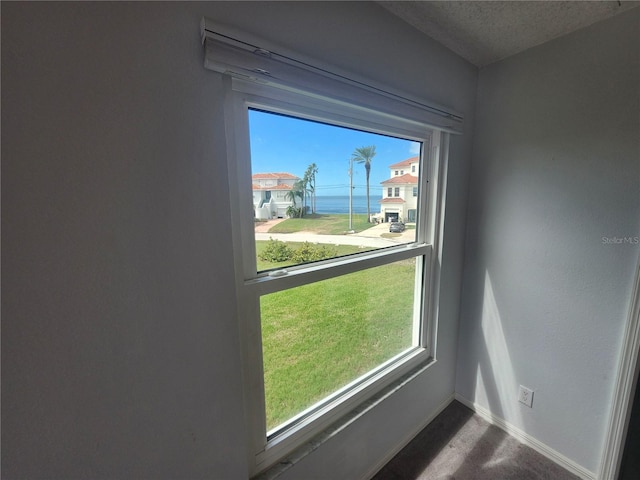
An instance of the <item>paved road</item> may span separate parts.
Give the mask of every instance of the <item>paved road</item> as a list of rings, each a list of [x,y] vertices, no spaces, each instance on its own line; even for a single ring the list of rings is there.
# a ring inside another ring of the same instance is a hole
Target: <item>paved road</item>
[[[255,233],[256,240],[266,240],[273,239],[288,242],[297,242],[324,243],[339,245],[349,245],[371,247],[385,247],[395,245],[399,243],[390,239],[360,236],[354,235],[321,235],[310,233],[293,233],[289,234],[267,233]]]
[[[346,235],[319,235],[311,232],[307,233],[303,232],[287,234],[256,232],[255,235],[256,240],[268,240],[271,238],[282,241],[297,242],[325,243],[339,245],[348,245],[381,248],[411,241],[415,238],[415,230],[407,230],[401,236],[392,238],[383,238],[379,236],[383,233],[388,232],[388,224],[380,224],[362,232],[356,234]]]

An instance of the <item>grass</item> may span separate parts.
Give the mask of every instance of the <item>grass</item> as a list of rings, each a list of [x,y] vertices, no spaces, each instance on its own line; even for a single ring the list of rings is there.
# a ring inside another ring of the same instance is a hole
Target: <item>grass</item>
[[[335,235],[346,234],[349,229],[349,214],[312,214],[302,218],[290,218],[273,226],[268,233],[292,233],[304,231],[313,232],[319,234],[326,234]],[[352,227],[355,232],[359,232],[369,228],[374,225],[367,222],[367,214],[354,214],[352,217]]]
[[[266,404],[267,428],[272,429],[410,346],[412,341],[413,294],[415,278],[415,261],[407,260],[263,296],[260,301],[261,310]]]

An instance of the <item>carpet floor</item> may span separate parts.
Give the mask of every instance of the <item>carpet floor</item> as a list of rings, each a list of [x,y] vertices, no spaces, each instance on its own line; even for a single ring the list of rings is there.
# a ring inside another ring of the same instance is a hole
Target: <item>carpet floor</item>
[[[455,400],[423,430],[376,475],[373,480],[575,480],[579,478],[483,419]]]

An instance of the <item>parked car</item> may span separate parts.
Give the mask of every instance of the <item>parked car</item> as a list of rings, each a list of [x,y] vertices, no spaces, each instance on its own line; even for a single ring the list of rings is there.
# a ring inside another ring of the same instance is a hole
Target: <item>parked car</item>
[[[406,227],[404,223],[402,222],[392,222],[389,227],[389,232],[398,233],[404,232]]]

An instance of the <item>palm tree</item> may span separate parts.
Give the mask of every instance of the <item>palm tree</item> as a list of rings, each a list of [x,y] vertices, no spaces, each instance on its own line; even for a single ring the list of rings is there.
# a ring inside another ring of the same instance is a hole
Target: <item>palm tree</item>
[[[287,210],[287,214],[290,216],[295,216],[291,213],[297,214],[296,204],[296,200],[298,196],[297,192],[294,185],[285,195],[285,199],[290,201],[292,202],[292,206],[290,206]]]
[[[294,209],[298,211],[299,216],[301,219],[303,212],[303,208],[296,208],[296,199],[299,198],[304,201],[305,193],[305,189],[303,180],[297,180],[293,185],[291,189],[285,195],[285,199],[292,201]]]
[[[310,197],[311,209],[312,213],[315,213],[316,203],[315,199],[316,193],[316,175],[318,172],[317,164],[313,163],[308,166],[308,167],[304,175],[304,181],[306,186],[307,184]]]
[[[370,146],[356,148],[352,156],[352,160],[358,163],[363,163],[365,168],[366,174],[366,182],[367,204],[367,222],[371,222],[370,205],[370,190],[369,183],[371,166],[371,162],[373,158],[376,154],[376,148],[374,144]]]

